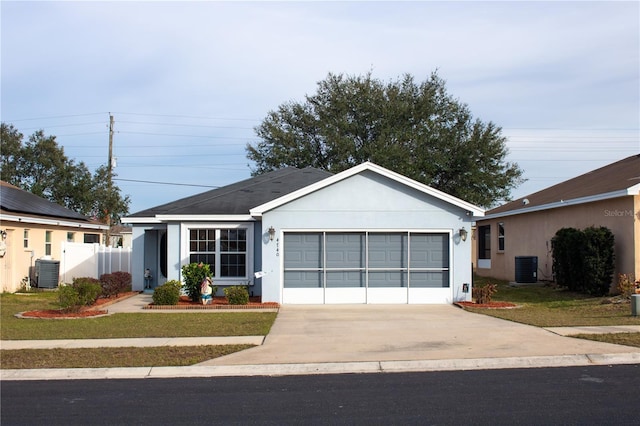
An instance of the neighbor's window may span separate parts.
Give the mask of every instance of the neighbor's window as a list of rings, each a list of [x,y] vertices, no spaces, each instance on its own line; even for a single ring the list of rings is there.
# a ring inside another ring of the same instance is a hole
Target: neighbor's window
[[[67,242],[74,242],[75,240],[75,232],[67,232]]]
[[[84,236],[84,243],[99,243],[100,241],[100,234],[93,234],[85,233]]]
[[[505,233],[504,224],[505,223],[502,222],[498,223],[498,251],[504,251],[505,249]]]
[[[247,269],[247,230],[244,228],[232,228],[228,229],[212,228],[193,228],[189,230],[189,259],[190,263],[205,263],[210,265],[210,269],[214,272],[214,278],[246,278],[248,274]]]
[[[25,249],[29,248],[29,229],[25,229],[23,232],[23,246]]]
[[[485,226],[478,226],[478,253],[479,259],[491,259],[491,228],[489,224]]]
[[[52,231],[45,231],[45,255],[47,256],[51,256],[52,252],[52,247],[51,249],[52,243]]]

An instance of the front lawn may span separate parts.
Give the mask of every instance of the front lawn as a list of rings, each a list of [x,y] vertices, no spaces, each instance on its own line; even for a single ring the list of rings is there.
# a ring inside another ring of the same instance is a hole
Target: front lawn
[[[278,313],[272,312],[240,312],[200,311],[192,313],[122,313],[100,318],[64,320],[18,319],[13,315],[19,312],[40,309],[58,309],[56,292],[44,292],[27,295],[0,294],[0,339],[5,340],[115,338],[178,337],[240,336],[257,335],[267,335]]]
[[[201,346],[179,346],[145,347],[99,348],[64,349],[36,349],[4,350],[0,351],[2,355],[1,364],[3,369],[70,368],[95,368],[128,367],[179,366],[187,366],[191,365],[253,347],[253,345],[203,345]]]
[[[474,276],[474,286],[481,286],[487,283],[494,283],[498,285],[498,291],[493,297],[493,301],[504,301],[516,303],[520,307],[513,309],[494,309],[468,308],[469,311],[541,327],[572,326],[640,325],[640,317],[631,316],[630,302],[618,303],[607,303],[613,298],[607,297],[592,297],[549,286],[537,285],[528,285],[512,286],[506,281]]]

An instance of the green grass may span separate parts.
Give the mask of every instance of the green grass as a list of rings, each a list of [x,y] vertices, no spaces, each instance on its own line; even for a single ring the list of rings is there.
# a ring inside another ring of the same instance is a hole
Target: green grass
[[[68,320],[18,319],[13,315],[19,312],[40,309],[57,309],[57,295],[53,292],[48,292],[29,295],[0,294],[0,339],[7,340],[71,339],[100,338],[189,337],[267,335],[277,315],[273,312],[222,312],[218,311],[189,313],[122,313],[105,317]]]
[[[570,336],[573,337],[609,343],[624,345],[629,346],[640,347],[640,333],[612,333],[610,334],[581,334]]]
[[[640,325],[640,317],[631,316],[630,301],[618,304],[608,303],[610,297],[592,297],[548,286],[538,285],[526,285],[515,287],[510,286],[508,282],[494,279],[475,276],[474,281],[474,286],[483,285],[490,282],[498,284],[498,291],[491,300],[512,302],[520,306],[515,309],[491,309],[471,308],[467,310],[474,312],[509,320],[541,327],[566,326],[623,325]]]
[[[205,345],[201,346],[180,346],[104,348],[62,349],[39,349],[1,350],[1,368],[7,369],[62,368],[98,368],[121,367],[183,366],[187,366],[253,347],[252,345],[222,345],[212,346]]]

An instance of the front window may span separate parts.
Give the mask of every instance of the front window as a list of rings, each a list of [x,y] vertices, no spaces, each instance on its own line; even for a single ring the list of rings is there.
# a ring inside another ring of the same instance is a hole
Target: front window
[[[191,228],[189,231],[189,263],[201,263],[209,264],[212,272],[214,272],[214,278],[248,278],[247,258],[248,250],[247,229],[243,228]]]
[[[67,232],[67,242],[74,242],[75,240],[75,233],[73,232]]]
[[[28,249],[29,247],[29,229],[25,229],[23,232],[23,248]]]

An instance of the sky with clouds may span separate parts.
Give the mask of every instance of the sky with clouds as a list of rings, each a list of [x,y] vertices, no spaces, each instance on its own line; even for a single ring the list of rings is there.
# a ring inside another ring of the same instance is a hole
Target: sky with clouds
[[[436,69],[452,95],[468,105],[475,118],[501,126],[510,151],[509,160],[519,163],[528,181],[512,193],[514,199],[640,152],[640,2],[429,2],[280,2],[52,1],[36,2],[3,0],[0,4],[1,44],[0,117],[3,122],[12,124],[26,136],[40,129],[56,137],[67,156],[94,169],[107,162],[109,115],[115,116],[114,151],[118,187],[131,198],[131,213],[250,177],[251,163],[246,159],[245,144],[257,141],[254,129],[270,111],[289,101],[302,101],[329,72],[359,75],[372,71],[373,77],[386,81],[396,80],[407,72],[422,82]]]

